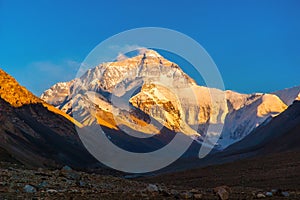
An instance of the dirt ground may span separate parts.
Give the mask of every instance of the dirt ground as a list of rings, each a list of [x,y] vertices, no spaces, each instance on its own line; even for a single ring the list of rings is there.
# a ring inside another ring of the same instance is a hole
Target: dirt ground
[[[259,158],[238,161],[231,163],[214,166],[210,166],[198,169],[190,170],[162,175],[156,177],[140,178],[141,181],[163,183],[167,185],[171,185],[175,188],[188,190],[194,188],[204,191],[209,191],[213,188],[224,185],[228,186],[232,189],[232,193],[229,199],[251,199],[260,191],[264,193],[273,190],[288,191],[290,195],[287,197],[273,196],[267,198],[272,199],[300,199],[300,152],[287,152]]]
[[[7,162],[0,163],[0,199],[64,199],[76,199],[80,200],[89,199],[220,199],[220,194],[216,191],[216,187],[220,187],[225,190],[228,199],[256,199],[260,198],[271,199],[300,199],[300,155],[297,151],[288,153],[280,154],[265,157],[251,159],[215,166],[210,166],[203,168],[161,175],[159,176],[138,178],[134,180],[129,180],[125,179],[120,176],[114,176],[92,173],[88,173],[74,170],[68,167],[56,170],[38,169],[34,170],[25,168],[17,164],[11,164]],[[266,195],[273,190],[272,197]]]

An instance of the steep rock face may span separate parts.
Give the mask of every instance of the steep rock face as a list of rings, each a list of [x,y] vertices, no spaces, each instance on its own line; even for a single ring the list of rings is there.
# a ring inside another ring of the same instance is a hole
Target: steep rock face
[[[243,107],[246,103],[246,102],[251,103],[251,99],[253,98],[249,98],[253,95],[243,94],[241,94],[230,90],[226,90],[228,91],[225,91],[226,98],[227,100],[227,104],[229,112],[233,111],[234,110],[238,110]]]
[[[172,130],[185,133],[187,135],[191,135],[198,136],[200,135],[187,124],[183,107],[179,100],[181,98],[174,94],[174,91],[170,90],[164,86],[152,84],[144,84],[140,93],[139,93],[130,99],[130,103],[134,106],[140,109],[147,114],[151,116],[161,123],[164,126]]]
[[[241,94],[231,91],[222,91],[217,89],[198,86],[195,81],[182,71],[178,65],[167,60],[153,50],[149,50],[140,55],[115,62],[104,63],[88,71],[81,77],[67,83],[54,86],[43,94],[42,98],[49,103],[56,105],[63,111],[71,115],[75,113],[80,122],[87,126],[97,123],[117,130],[121,125],[150,134],[158,134],[161,125],[172,130],[181,132],[190,136],[202,136],[207,135],[218,138],[222,130],[222,135],[219,141],[224,147],[241,139],[257,126],[267,119],[280,113],[286,108],[284,103],[273,95],[255,94]],[[160,124],[151,123],[151,117]]]
[[[226,149],[219,155],[217,155],[210,160],[225,159],[223,160],[230,161],[235,160],[239,158],[243,158],[252,157],[258,155],[262,155],[296,150],[299,151],[299,147],[300,137],[299,133],[300,129],[300,101],[293,101],[295,102],[291,105],[284,111],[277,116],[271,119],[267,124],[263,124],[258,127],[254,130],[242,140],[233,144]]]
[[[66,82],[58,83],[53,86],[42,94],[41,99],[45,100],[46,102],[50,103],[54,106],[58,106],[62,104],[71,93],[72,85],[75,82],[73,81],[69,81],[71,82]]]
[[[219,142],[225,147],[243,138],[247,135],[253,130],[268,119],[273,117],[284,111],[287,107],[277,96],[269,94],[254,94],[249,96],[243,105],[240,109],[234,110],[227,115],[223,132],[222,137]]]
[[[88,91],[83,95],[77,95],[68,103],[72,105],[70,113],[78,120],[83,123],[84,126],[89,126],[93,125],[98,124],[105,126],[112,129],[119,130],[119,126],[125,126],[133,128],[135,130],[142,132],[146,134],[156,134],[159,132],[157,128],[151,124],[148,124],[146,119],[142,119],[148,116],[137,117],[138,113],[136,113],[131,109],[124,110],[114,106],[107,100],[103,96],[98,93],[90,91]],[[61,108],[64,109],[64,107]]]

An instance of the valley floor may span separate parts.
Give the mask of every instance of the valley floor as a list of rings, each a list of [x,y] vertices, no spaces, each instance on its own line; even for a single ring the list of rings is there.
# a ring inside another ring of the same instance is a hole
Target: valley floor
[[[229,199],[255,199],[256,195],[261,192],[265,194],[265,193],[274,189],[288,192],[290,197],[282,197],[274,195],[268,199],[300,199],[300,152],[296,151],[294,152],[289,152],[260,157],[252,159],[248,159],[220,165],[212,166],[181,172],[167,174],[156,177],[143,178],[142,180],[146,182],[156,182],[174,186],[177,189],[183,189],[188,190],[194,188],[199,188],[204,191],[210,191],[210,188],[213,188],[224,185],[231,187],[232,192]]]
[[[270,156],[246,160],[198,169],[162,175],[154,177],[139,178],[135,180],[127,180],[123,178],[106,175],[94,174],[76,171],[68,167],[58,170],[39,169],[35,170],[26,169],[20,165],[3,162],[0,165],[0,199],[97,199],[218,199],[218,191],[217,187],[221,186],[220,193],[229,193],[229,199],[256,199],[261,196],[266,199],[300,199],[300,156],[299,152],[289,152]],[[266,192],[270,192],[273,188],[278,191],[273,193],[272,197],[266,197]],[[288,198],[283,196],[288,194]]]

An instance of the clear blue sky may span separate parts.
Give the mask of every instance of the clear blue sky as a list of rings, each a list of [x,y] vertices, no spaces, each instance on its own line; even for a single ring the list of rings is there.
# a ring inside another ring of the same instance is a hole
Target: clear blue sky
[[[29,1],[0,0],[0,67],[12,75],[23,85],[38,95],[53,84],[59,81],[66,81],[72,79],[76,73],[79,64],[98,43],[115,34],[132,28],[153,26],[173,29],[188,35],[200,43],[212,57],[217,65],[223,77],[226,88],[245,93],[258,92],[268,92],[300,84],[300,1],[294,0],[226,0],[188,1],[190,0],[172,1],[153,0],[149,1],[67,1],[43,0]]]

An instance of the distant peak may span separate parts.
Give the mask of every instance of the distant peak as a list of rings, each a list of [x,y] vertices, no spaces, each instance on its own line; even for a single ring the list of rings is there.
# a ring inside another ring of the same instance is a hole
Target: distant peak
[[[157,51],[150,49],[144,48],[140,48],[133,51],[125,53],[119,53],[115,60],[113,62],[125,61],[135,59],[139,59],[144,58],[142,59],[149,58],[155,58],[162,59],[163,57]]]
[[[162,58],[160,57],[162,57],[159,53],[154,50],[148,49],[143,49],[145,50],[141,50],[141,54],[145,55],[143,56],[148,58],[150,57]]]

